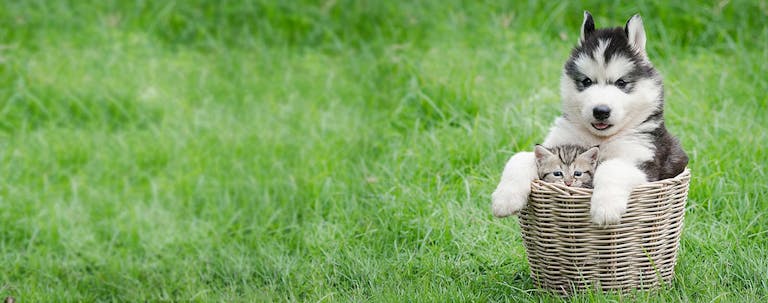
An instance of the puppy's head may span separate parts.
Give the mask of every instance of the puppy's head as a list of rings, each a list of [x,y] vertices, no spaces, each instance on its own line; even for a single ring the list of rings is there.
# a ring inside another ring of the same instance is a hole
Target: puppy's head
[[[596,136],[607,137],[615,134],[623,129],[636,126],[663,109],[663,88],[661,78],[648,59],[645,47],[646,37],[641,17],[637,15],[632,16],[623,27],[596,29],[592,16],[586,11],[582,23],[579,43],[573,50],[565,65],[561,80],[561,93],[563,100],[563,112],[566,118],[587,129]]]

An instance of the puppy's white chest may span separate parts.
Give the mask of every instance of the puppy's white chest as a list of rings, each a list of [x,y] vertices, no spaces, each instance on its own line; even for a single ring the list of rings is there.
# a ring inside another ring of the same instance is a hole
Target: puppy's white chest
[[[628,136],[607,140],[600,145],[600,161],[603,161],[613,159],[622,159],[639,165],[640,164],[653,159],[655,150],[650,138],[646,138],[645,136]]]

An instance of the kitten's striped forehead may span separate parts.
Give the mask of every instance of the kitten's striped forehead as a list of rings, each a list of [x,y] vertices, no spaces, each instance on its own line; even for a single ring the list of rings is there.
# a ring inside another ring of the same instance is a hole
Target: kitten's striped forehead
[[[569,165],[573,164],[576,159],[584,150],[580,148],[567,146],[563,147],[556,148],[556,154],[559,158],[559,159],[562,164]]]
[[[547,148],[552,154],[554,158],[550,160],[557,160],[561,164],[570,165],[574,163],[579,157],[582,154],[589,149],[579,145],[561,145],[551,148]]]

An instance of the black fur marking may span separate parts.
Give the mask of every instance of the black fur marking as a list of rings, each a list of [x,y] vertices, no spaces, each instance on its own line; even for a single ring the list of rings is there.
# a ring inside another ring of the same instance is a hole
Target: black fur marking
[[[608,62],[615,55],[622,56],[628,58],[633,62],[637,62],[641,61],[639,56],[634,51],[629,44],[628,37],[618,26],[617,28],[605,29],[603,31],[603,35],[600,39],[605,40],[610,39],[610,42],[605,50],[604,55],[605,62]],[[595,42],[595,49],[599,44],[599,40]]]
[[[646,118],[641,124],[642,124],[653,121],[663,121],[663,108],[659,108]]]
[[[576,86],[577,90],[582,91],[587,88],[581,83],[586,77],[581,72],[576,65],[575,61],[572,56],[572,58],[566,62],[565,69],[566,74],[573,80]]]
[[[595,26],[593,18],[590,13],[585,11],[585,16],[586,20],[584,21],[583,28],[584,39],[587,40],[595,30]]]
[[[624,28],[624,32],[627,37],[628,37],[629,34],[628,29],[629,23],[632,19],[631,17],[625,24]]]
[[[644,163],[639,167],[645,172],[648,181],[655,181],[674,177],[683,172],[688,163],[689,159],[687,155],[683,150],[678,140],[669,133],[665,127],[663,119],[661,123],[656,129],[647,133],[653,138],[653,142],[655,149],[654,159]]]

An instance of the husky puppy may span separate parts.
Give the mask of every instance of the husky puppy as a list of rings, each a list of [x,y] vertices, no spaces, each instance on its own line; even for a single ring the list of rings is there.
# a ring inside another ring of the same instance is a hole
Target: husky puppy
[[[641,16],[633,15],[623,27],[596,29],[592,16],[585,11],[578,44],[565,64],[561,78],[562,116],[557,118],[542,145],[551,146],[570,144],[586,146],[600,146],[599,163],[593,179],[594,192],[591,201],[591,216],[594,223],[601,225],[618,223],[626,210],[629,197],[633,188],[641,183],[673,177],[682,172],[687,164],[688,158],[678,142],[665,128],[663,114],[664,97],[662,79],[649,60],[645,49],[646,37]],[[537,177],[536,160],[534,152],[521,152],[511,156],[504,169],[500,183],[492,195],[494,216],[503,217],[516,213],[524,207],[530,193],[530,182]]]

